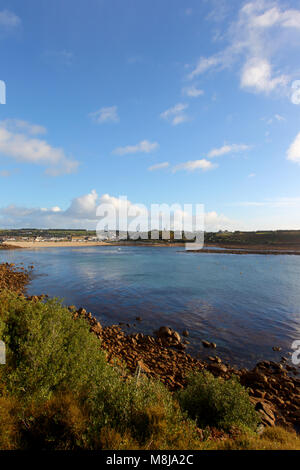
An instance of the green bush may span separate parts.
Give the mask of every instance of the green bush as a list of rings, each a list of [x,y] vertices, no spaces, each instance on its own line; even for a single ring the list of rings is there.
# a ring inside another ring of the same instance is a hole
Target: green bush
[[[183,426],[189,427],[191,442],[196,425],[187,422],[171,393],[160,383],[143,377],[138,380],[132,377],[123,378],[123,371],[108,364],[98,338],[90,333],[88,323],[82,319],[74,319],[70,312],[56,300],[50,300],[44,303],[29,301],[10,292],[1,292],[0,297],[0,314],[1,332],[7,348],[7,364],[0,367],[0,398],[1,396],[1,384],[9,396],[16,398],[19,404],[19,419],[24,447],[61,448],[101,448],[101,435],[127,436],[126,439],[142,445],[159,435],[163,446],[177,445],[175,437]]]
[[[184,390],[179,392],[177,396],[182,409],[186,411],[191,418],[196,420],[199,427],[204,428],[208,426],[229,430],[234,426],[255,430],[259,421],[258,416],[253,406],[250,401],[248,393],[240,384],[236,378],[231,379],[226,381],[221,378],[216,378],[210,373],[206,371],[189,376],[188,385]]]

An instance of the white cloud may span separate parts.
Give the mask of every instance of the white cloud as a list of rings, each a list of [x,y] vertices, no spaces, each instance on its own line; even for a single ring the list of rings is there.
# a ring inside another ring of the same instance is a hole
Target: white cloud
[[[250,173],[248,176],[248,178],[253,178],[257,175],[254,173]]]
[[[199,89],[195,86],[189,86],[191,87],[186,87],[182,89],[182,93],[189,97],[198,97],[204,94],[204,91],[200,89]]]
[[[20,130],[29,134],[34,135],[46,134],[46,129],[44,126],[33,124],[29,122],[23,120],[17,119],[8,119],[1,121],[1,127],[4,127],[9,130],[13,131],[16,129],[20,129]]]
[[[156,150],[159,146],[160,145],[156,142],[151,142],[147,140],[145,140],[135,145],[131,145],[123,147],[119,147],[114,150],[112,154],[121,155],[131,154],[142,153],[150,153]]]
[[[293,28],[300,29],[300,11],[294,9],[280,10],[277,5],[265,11],[265,12],[260,15],[254,16],[253,20],[253,24],[258,27],[263,28],[269,28],[274,26],[279,25],[285,28]]]
[[[101,124],[107,122],[119,122],[119,118],[117,110],[117,106],[112,106],[110,107],[103,107],[97,111],[89,114],[89,115],[93,120],[95,122]]]
[[[194,70],[189,74],[189,78],[192,79],[196,76],[197,76],[204,73],[210,69],[223,64],[224,66],[224,56],[222,59],[222,55],[215,54],[217,55],[209,57],[208,58],[202,57],[199,60]]]
[[[229,44],[222,50],[208,57],[201,57],[189,76],[190,80],[210,70],[222,70],[230,67],[236,63],[241,67],[240,80],[241,87],[249,91],[259,93],[283,92],[287,94],[286,86],[292,74],[295,74],[297,65],[287,73],[282,73],[280,60],[284,55],[284,50],[289,51],[293,48],[299,48],[299,36],[295,36],[300,33],[300,10],[284,8],[277,0],[254,0],[246,3],[239,9],[238,16],[227,28],[222,38]]]
[[[45,131],[42,126],[37,126],[18,120],[0,121],[0,152],[3,156],[8,157],[20,162],[34,164],[42,165],[46,166],[46,174],[56,176],[60,174],[71,173],[77,170],[78,162],[68,158],[62,149],[53,147],[44,140],[33,138],[29,134]],[[21,128],[23,133],[18,132]]]
[[[201,159],[199,160],[194,160],[185,162],[177,165],[173,167],[172,172],[174,173],[178,171],[184,170],[188,172],[192,172],[199,169],[205,171],[210,170],[216,167],[216,165],[205,159]]]
[[[287,152],[287,159],[293,162],[300,164],[300,132],[299,132],[296,137],[295,139],[290,146]]]
[[[274,122],[274,120],[279,122],[283,122],[286,121],[286,118],[278,114],[275,114],[273,117],[269,118],[262,118],[262,120],[266,122],[269,126],[270,125]]]
[[[14,13],[6,9],[1,11],[0,12],[0,26],[2,26],[6,28],[13,28],[19,26],[20,22],[21,24],[21,19]]]
[[[246,63],[243,68],[241,78],[241,87],[251,89],[256,92],[262,92],[269,93],[275,89],[284,86],[288,84],[289,78],[285,75],[273,76],[271,64],[265,59],[259,58],[251,58]]]
[[[241,144],[227,144],[219,148],[215,148],[210,151],[207,156],[208,158],[212,158],[220,156],[231,153],[237,153],[245,151],[250,149],[251,148],[249,145]]]
[[[230,230],[234,229],[234,227],[238,226],[238,223],[221,214],[216,213],[218,212],[212,211],[210,212],[205,213],[204,217],[205,231],[209,232],[212,231],[226,230]]]
[[[105,204],[112,205],[115,209],[117,216],[122,217],[122,214],[128,214],[129,222],[134,220],[135,216],[139,218],[139,222],[143,223],[146,230],[149,226],[149,219],[150,209],[142,204],[135,204],[125,198],[118,198],[108,194],[98,195],[96,191],[92,190],[91,192],[82,196],[73,199],[69,207],[65,211],[59,206],[54,206],[50,208],[40,207],[32,208],[11,205],[0,209],[0,219],[2,227],[7,227],[18,228],[22,227],[51,228],[78,228],[95,230],[100,217],[96,216],[97,208],[100,204]],[[227,217],[214,211],[205,213],[205,230],[210,231],[225,229],[230,229],[238,224]],[[175,204],[171,207],[171,214],[180,213],[183,218],[187,214]],[[163,205],[158,207],[160,216],[164,213]],[[169,212],[166,207],[166,214]]]
[[[164,162],[162,163],[156,164],[149,167],[148,170],[149,171],[154,171],[162,169],[169,167],[169,162]]]
[[[186,121],[189,119],[185,112],[185,111],[188,107],[188,105],[183,103],[179,103],[174,106],[161,113],[160,116],[163,119],[169,121],[173,125],[177,125]]]

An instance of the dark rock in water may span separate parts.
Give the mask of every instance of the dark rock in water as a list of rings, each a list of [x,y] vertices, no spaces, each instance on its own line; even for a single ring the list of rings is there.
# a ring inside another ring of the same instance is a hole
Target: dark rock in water
[[[182,333],[182,334],[184,337],[188,337],[189,335],[189,331],[188,330],[184,330]]]
[[[179,333],[168,327],[164,326],[159,328],[160,329],[154,332],[154,333],[157,337],[157,338],[161,339],[163,343],[167,346],[174,346],[180,344],[181,344],[181,338],[179,334]]]
[[[142,321],[142,318],[138,316],[137,318],[136,316],[136,321]]]
[[[209,342],[205,340],[202,340],[202,343],[204,347],[209,348],[215,348],[217,347],[216,343]]]
[[[179,343],[181,342],[181,338],[178,332],[174,331],[172,331],[172,338]]]
[[[272,349],[273,351],[277,352],[281,351],[282,348],[278,346],[273,346]]]
[[[160,329],[154,332],[156,335],[157,336],[161,338],[164,338],[172,336],[172,330],[169,328],[165,326],[163,326],[159,328]]]

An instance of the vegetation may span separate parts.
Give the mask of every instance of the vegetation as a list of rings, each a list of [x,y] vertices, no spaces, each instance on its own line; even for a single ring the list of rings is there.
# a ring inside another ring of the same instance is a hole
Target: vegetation
[[[210,373],[205,371],[194,375],[189,378],[187,388],[178,394],[178,399],[182,409],[186,411],[190,417],[196,420],[197,424],[200,428],[204,428],[208,426],[212,426],[226,430],[230,430],[233,426],[237,426],[255,431],[260,421],[250,401],[248,393],[240,384],[236,378],[231,379],[226,381],[221,378],[216,378]]]
[[[0,338],[4,340],[7,348],[7,364],[0,366],[0,449],[62,449],[66,450],[87,449],[204,449],[217,448],[300,448],[300,439],[284,430],[268,430],[260,437],[255,432],[257,417],[248,400],[247,393],[238,383],[228,382],[228,386],[209,375],[203,375],[192,378],[187,389],[174,397],[161,383],[142,377],[131,377],[125,368],[109,365],[97,337],[89,332],[89,324],[79,317],[75,320],[70,312],[56,300],[42,301],[27,300],[24,296],[4,289],[0,293]],[[226,430],[228,436],[221,442],[214,440],[211,431],[213,426]],[[197,413],[190,407],[196,399]],[[207,428],[202,432],[198,429],[200,425]]]

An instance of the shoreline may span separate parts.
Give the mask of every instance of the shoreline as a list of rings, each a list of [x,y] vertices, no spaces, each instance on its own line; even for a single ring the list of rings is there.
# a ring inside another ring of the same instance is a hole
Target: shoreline
[[[124,246],[138,246],[161,247],[173,247],[184,246],[184,243],[164,243],[160,242],[156,243],[150,242],[131,242],[133,241],[125,242],[104,242],[100,241],[96,242],[78,242],[74,241],[70,242],[25,242],[14,241],[3,243],[2,249],[12,249],[16,248],[23,249],[30,249],[34,248],[39,249],[39,248],[68,247],[83,247],[106,246],[117,246],[115,247]]]
[[[223,362],[221,358],[216,355],[216,345],[202,340],[202,346],[211,348],[211,356],[206,360],[199,359],[190,355],[186,350],[188,343],[189,331],[179,333],[167,327],[162,327],[151,335],[140,333],[126,333],[122,328],[122,324],[102,327],[99,319],[82,307],[78,309],[75,305],[67,307],[74,320],[81,318],[88,322],[92,334],[96,335],[100,342],[100,346],[105,352],[109,364],[122,366],[126,365],[128,375],[145,374],[150,378],[158,379],[172,392],[185,387],[187,382],[187,375],[193,372],[207,370],[215,376],[226,380],[234,376],[247,388],[252,402],[261,416],[262,421],[265,426],[280,425],[289,428],[299,428],[300,406],[300,379],[296,377],[299,373],[299,369],[289,364],[287,358],[282,358],[281,362],[269,361],[259,361],[253,369],[243,368],[239,369]],[[23,297],[29,302],[40,302],[47,301],[48,296],[44,294],[39,296],[27,296],[26,291],[26,286],[30,279],[33,266],[29,266],[28,270],[7,263],[0,265],[0,289],[10,289]],[[135,321],[142,322],[142,318],[137,317]]]
[[[58,242],[38,242],[16,241],[9,241],[0,245],[0,250],[27,249],[54,248],[75,248],[105,246],[124,247],[128,246],[141,247],[170,247],[168,248],[185,247],[184,243],[157,242],[157,243],[142,241],[136,242],[132,241],[116,242],[91,241],[81,242],[74,241]],[[288,247],[280,245],[268,248],[262,245],[247,246],[245,245],[240,246],[234,245],[227,246],[214,244],[207,244],[200,250],[186,250],[187,253],[223,254],[248,255],[252,254],[255,255],[300,255],[300,247],[296,246]]]

